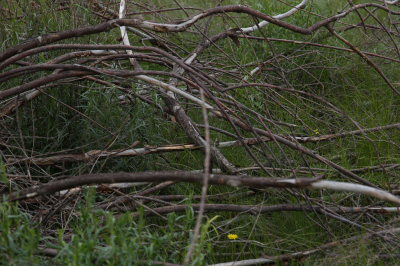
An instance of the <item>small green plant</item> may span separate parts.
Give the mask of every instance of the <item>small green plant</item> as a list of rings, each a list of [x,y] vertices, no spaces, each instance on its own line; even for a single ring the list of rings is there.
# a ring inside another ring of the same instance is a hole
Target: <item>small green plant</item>
[[[117,219],[110,213],[102,211],[96,211],[92,209],[95,193],[94,189],[87,189],[85,198],[81,203],[80,216],[72,221],[69,233],[64,230],[58,230],[57,237],[48,237],[40,236],[39,231],[33,228],[30,222],[30,216],[19,211],[15,204],[4,203],[0,205],[0,251],[6,256],[0,256],[0,265],[42,265],[46,263],[66,265],[133,265],[147,263],[151,265],[152,261],[166,262],[180,264],[184,260],[183,252],[189,246],[187,240],[193,225],[193,210],[189,209],[186,215],[178,216],[173,213],[167,216],[167,226],[148,225],[145,221],[145,213],[143,208],[139,208],[140,216],[136,221],[126,214]],[[195,250],[196,259],[191,263],[195,265],[204,265],[205,246],[208,226],[218,217],[215,217],[202,226],[201,239]],[[56,249],[59,254],[53,258],[37,256],[40,252],[39,243],[46,247]]]
[[[31,216],[29,214],[23,213],[19,210],[15,204],[2,203],[0,206],[0,252],[3,256],[0,256],[0,264],[5,265],[41,265],[41,258],[34,255],[38,247],[40,238],[39,235],[39,230],[35,229],[30,226],[30,220]]]

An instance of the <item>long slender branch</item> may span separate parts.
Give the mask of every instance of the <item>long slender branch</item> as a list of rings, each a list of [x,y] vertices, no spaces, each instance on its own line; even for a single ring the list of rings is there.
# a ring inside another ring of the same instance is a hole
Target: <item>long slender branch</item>
[[[89,184],[110,183],[141,182],[157,182],[174,181],[196,183],[202,184],[204,181],[203,174],[198,173],[178,172],[156,172],[126,173],[122,172],[121,173],[91,174],[72,177],[62,180],[52,182],[39,186],[12,193],[6,197],[8,201],[16,201],[44,195],[51,194],[64,190]],[[212,185],[225,185],[235,187],[242,187],[246,186],[250,187],[265,188],[269,187],[276,188],[296,188],[319,189],[328,189],[351,192],[368,195],[382,200],[400,204],[400,198],[380,189],[349,183],[319,180],[322,177],[316,178],[279,179],[271,178],[256,178],[252,177],[244,178],[227,175],[217,175],[211,174],[208,182]]]
[[[157,153],[172,152],[190,150],[198,150],[202,148],[201,146],[197,146],[193,144],[172,144],[174,145],[156,146],[152,146],[148,145],[143,148],[133,149],[123,149],[108,151],[96,150],[92,150],[85,153],[72,153],[62,154],[54,156],[41,158],[31,158],[21,159],[11,158],[7,160],[7,164],[16,164],[21,163],[27,160],[38,165],[53,165],[63,163],[71,163],[88,162],[99,159],[104,158],[110,158],[123,157],[127,156],[132,157],[142,155],[155,154]],[[224,148],[240,146],[243,144],[239,141],[231,141],[227,142],[221,142],[216,146],[219,148]],[[245,143],[248,145],[254,145],[259,144],[259,141],[256,139],[244,139]],[[269,139],[263,136],[262,141],[269,141]]]
[[[292,212],[296,211],[299,212],[316,212],[324,215],[326,207],[324,208],[316,205],[314,206],[307,206],[284,204],[263,206],[257,205],[246,205],[224,204],[204,204],[204,211],[208,213],[219,212],[248,213],[252,215],[256,215],[274,212],[281,212],[285,211]],[[329,207],[329,210],[338,213],[362,213],[366,212],[387,214],[392,213],[399,213],[398,207]],[[183,212],[190,208],[196,211],[200,209],[200,204],[193,204],[189,205],[178,205],[153,208],[152,211],[145,211],[145,216],[153,216],[155,212],[159,214],[166,214],[174,212]],[[136,219],[140,217],[140,212],[135,212],[130,214],[132,218]]]
[[[400,13],[389,9],[377,4],[371,3],[357,5],[337,15],[320,21],[307,28],[302,28],[282,21],[247,7],[241,5],[231,6],[221,6],[205,10],[202,12],[189,18],[185,21],[179,24],[166,24],[149,22],[138,19],[114,19],[98,25],[79,28],[60,32],[53,34],[39,36],[35,38],[27,40],[25,42],[8,49],[0,53],[0,62],[1,62],[17,54],[30,49],[66,39],[76,37],[95,34],[108,31],[116,27],[129,26],[151,30],[158,32],[177,32],[185,30],[196,22],[201,19],[215,14],[232,12],[241,13],[245,13],[272,23],[289,30],[306,35],[312,34],[316,30],[340,19],[346,16],[356,9],[372,6],[379,8],[391,14],[399,15]]]

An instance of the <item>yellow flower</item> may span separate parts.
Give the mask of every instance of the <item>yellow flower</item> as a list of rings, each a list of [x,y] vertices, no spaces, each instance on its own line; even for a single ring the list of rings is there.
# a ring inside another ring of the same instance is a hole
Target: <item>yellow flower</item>
[[[237,238],[239,236],[235,234],[229,234],[228,237],[229,239],[233,240]]]
[[[316,134],[314,135],[319,135],[320,134],[318,129],[312,130],[312,133],[313,131],[312,135]]]

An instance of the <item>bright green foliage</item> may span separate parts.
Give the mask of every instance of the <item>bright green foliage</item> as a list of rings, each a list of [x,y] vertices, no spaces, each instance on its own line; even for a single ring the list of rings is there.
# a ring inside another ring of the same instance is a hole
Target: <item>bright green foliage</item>
[[[190,209],[183,215],[170,214],[164,222],[165,226],[149,224],[145,221],[143,208],[139,208],[140,214],[139,220],[134,220],[127,214],[121,216],[118,220],[109,213],[102,211],[92,211],[92,205],[94,201],[94,190],[87,190],[85,200],[81,204],[79,208],[81,214],[79,218],[72,218],[71,224],[72,230],[68,232],[58,229],[54,236],[40,236],[38,229],[30,223],[31,216],[18,211],[15,204],[0,204],[0,251],[6,256],[0,256],[0,264],[7,265],[99,265],[152,265],[152,261],[168,262],[179,264],[183,262],[185,253],[188,247],[189,241],[194,224],[194,212]],[[202,229],[201,241],[197,244],[191,265],[204,265],[205,244],[208,225]],[[48,258],[37,256],[39,246],[57,249],[58,255],[54,258]]]

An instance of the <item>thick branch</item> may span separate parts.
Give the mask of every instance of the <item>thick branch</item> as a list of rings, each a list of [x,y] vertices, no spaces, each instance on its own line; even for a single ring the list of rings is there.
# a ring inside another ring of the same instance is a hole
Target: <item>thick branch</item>
[[[13,193],[7,197],[9,201],[15,201],[55,193],[64,190],[90,184],[108,183],[143,182],[154,182],[177,181],[183,182],[198,183],[202,184],[204,181],[204,175],[200,173],[176,172],[156,172],[126,173],[122,172],[120,173],[92,174],[77,176],[62,180],[52,182],[39,186],[30,188]],[[331,189],[341,191],[353,192],[368,195],[383,200],[400,204],[400,198],[397,197],[385,191],[378,189],[361,185],[349,183],[328,181],[320,181],[316,178],[280,179],[260,177],[258,178],[251,177],[245,178],[227,175],[218,175],[210,174],[209,185],[225,185],[235,187],[249,187],[266,188],[270,187],[277,188],[297,188],[320,189]]]

